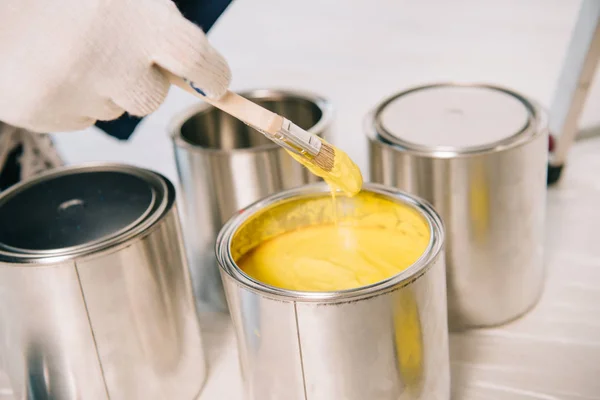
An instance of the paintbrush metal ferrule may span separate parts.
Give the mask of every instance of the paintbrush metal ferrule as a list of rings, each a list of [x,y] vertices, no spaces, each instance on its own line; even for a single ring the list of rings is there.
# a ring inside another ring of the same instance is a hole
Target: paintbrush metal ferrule
[[[281,127],[273,134],[253,125],[249,125],[280,146],[303,157],[311,159],[315,158],[320,153],[322,145],[321,141],[317,136],[306,131],[283,117],[283,121]]]
[[[322,142],[317,136],[306,131],[288,120],[284,118],[281,128],[277,132],[275,136],[280,140],[296,150],[298,152],[303,155],[309,155],[313,157],[317,156],[321,149]]]

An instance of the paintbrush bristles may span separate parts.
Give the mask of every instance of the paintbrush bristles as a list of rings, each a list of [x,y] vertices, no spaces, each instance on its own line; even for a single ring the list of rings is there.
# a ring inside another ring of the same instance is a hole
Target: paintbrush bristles
[[[327,143],[322,143],[319,153],[311,161],[318,167],[324,171],[329,172],[333,169],[335,156],[335,150],[332,146]]]

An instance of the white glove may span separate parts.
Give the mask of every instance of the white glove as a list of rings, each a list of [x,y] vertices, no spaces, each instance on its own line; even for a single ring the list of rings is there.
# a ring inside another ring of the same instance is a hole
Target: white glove
[[[231,74],[226,61],[210,45],[201,29],[183,17],[171,0],[0,0],[0,121],[38,132],[50,132],[82,129],[94,124],[96,120],[110,120],[118,118],[125,111],[135,116],[143,116],[155,110],[164,101],[170,85],[159,67],[192,81],[210,97],[220,97],[228,88]]]

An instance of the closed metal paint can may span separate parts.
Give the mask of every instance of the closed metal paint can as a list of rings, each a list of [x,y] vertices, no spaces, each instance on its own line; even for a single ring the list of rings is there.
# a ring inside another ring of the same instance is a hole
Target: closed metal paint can
[[[447,234],[447,279],[450,328],[456,330],[501,324],[516,318],[534,306],[541,294],[544,280],[543,248],[548,148],[548,132],[546,115],[534,102],[508,89],[487,85],[436,84],[407,90],[385,100],[365,119],[370,151],[370,177],[372,181],[396,187],[428,200],[443,217]]]
[[[171,130],[178,173],[180,179],[185,212],[184,229],[194,289],[199,309],[227,311],[227,305],[214,253],[215,240],[223,224],[238,210],[270,194],[319,180],[294,160],[281,148],[253,129],[226,113],[205,103],[200,103],[186,110],[174,120]],[[256,103],[293,121],[301,127],[316,135],[326,137],[332,123],[332,106],[326,99],[312,93],[286,90],[256,90],[239,93]]]
[[[236,262],[258,246],[280,235],[316,225],[333,223],[331,209],[332,201],[328,186],[322,182],[285,191],[256,202],[229,220],[219,235],[216,252],[237,337],[240,360],[247,398],[257,400],[325,400],[338,399],[353,400],[376,399],[404,400],[423,399],[450,399],[446,291],[443,249],[444,235],[440,218],[428,205],[413,197],[380,185],[366,184],[360,194],[352,198],[337,196],[337,219],[342,213],[367,224],[370,216],[361,205],[366,198],[376,209],[379,203],[410,208],[430,227],[427,249],[416,262],[400,273],[375,284],[333,292],[307,292],[282,289],[265,284],[247,275]]]
[[[159,174],[130,166],[109,164],[95,164],[57,169],[12,187],[0,195],[0,348],[1,367],[8,376],[15,399],[193,399],[198,396],[206,376],[204,355],[175,203],[175,191],[171,183]]]

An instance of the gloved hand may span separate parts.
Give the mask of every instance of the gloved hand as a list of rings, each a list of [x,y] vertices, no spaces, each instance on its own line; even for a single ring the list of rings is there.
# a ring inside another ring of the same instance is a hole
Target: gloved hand
[[[211,47],[201,29],[184,18],[171,0],[0,0],[0,121],[38,132],[50,132],[82,129],[94,124],[96,120],[110,120],[118,118],[125,111],[135,116],[143,116],[155,110],[164,100],[170,85],[159,67],[192,81],[210,97],[219,97],[227,90],[230,80],[230,70],[222,56]]]

